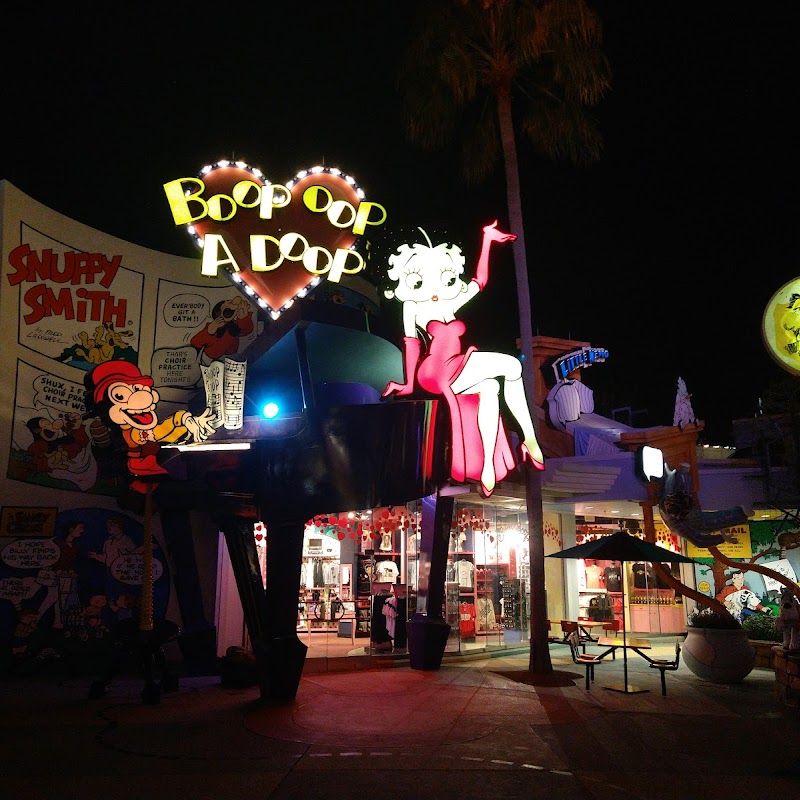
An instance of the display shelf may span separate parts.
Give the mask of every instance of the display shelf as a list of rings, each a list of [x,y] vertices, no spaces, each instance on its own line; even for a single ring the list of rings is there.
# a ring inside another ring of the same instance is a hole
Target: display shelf
[[[359,637],[368,637],[370,633],[371,609],[371,590],[375,559],[373,553],[357,553],[354,559],[352,571],[355,590],[355,627],[354,636]]]
[[[675,604],[675,592],[671,589],[637,589],[633,590],[630,600],[631,605],[653,605],[670,606]]]
[[[475,568],[476,626],[478,635],[496,634],[503,630],[500,614],[500,581],[510,575],[510,565],[505,562],[491,562],[487,563],[478,563]]]

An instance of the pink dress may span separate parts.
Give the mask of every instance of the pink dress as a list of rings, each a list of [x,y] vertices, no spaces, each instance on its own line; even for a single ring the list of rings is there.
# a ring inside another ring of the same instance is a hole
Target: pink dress
[[[478,394],[456,395],[450,387],[462,371],[468,356],[478,348],[471,346],[462,353],[461,339],[467,328],[461,320],[454,320],[448,323],[433,320],[426,327],[431,340],[428,354],[419,364],[416,377],[420,387],[433,394],[443,395],[450,410],[452,451],[451,464],[451,476],[455,481],[480,480],[484,460],[483,445],[477,424]],[[502,480],[516,465],[505,428],[498,414],[498,428],[493,460],[497,482]]]

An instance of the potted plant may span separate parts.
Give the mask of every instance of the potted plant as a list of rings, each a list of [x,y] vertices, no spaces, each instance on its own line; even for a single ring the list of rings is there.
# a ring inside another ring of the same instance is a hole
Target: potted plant
[[[689,616],[687,622],[687,635],[683,650],[686,666],[696,675],[702,679],[710,682],[728,684],[741,682],[755,667],[756,654],[747,633],[738,620],[726,612],[722,613],[710,607],[698,606]]]
[[[741,624],[747,633],[751,643],[756,652],[756,667],[761,667],[774,669],[774,656],[773,647],[782,643],[782,633],[776,628],[776,618],[768,614],[758,613],[747,617]]]

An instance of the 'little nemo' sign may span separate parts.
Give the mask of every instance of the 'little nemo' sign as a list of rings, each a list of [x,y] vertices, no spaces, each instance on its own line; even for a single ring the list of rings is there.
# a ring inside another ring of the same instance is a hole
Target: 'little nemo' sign
[[[163,185],[176,225],[187,225],[203,251],[201,272],[205,275],[217,275],[220,267],[226,269],[261,306],[277,317],[324,275],[337,283],[344,274],[354,274],[364,269],[364,259],[352,246],[368,227],[381,225],[386,219],[386,209],[379,204],[365,201],[354,179],[338,170],[319,167],[302,172],[286,184],[271,184],[261,172],[243,163],[219,162],[216,166],[203,168],[200,177],[180,178]]]

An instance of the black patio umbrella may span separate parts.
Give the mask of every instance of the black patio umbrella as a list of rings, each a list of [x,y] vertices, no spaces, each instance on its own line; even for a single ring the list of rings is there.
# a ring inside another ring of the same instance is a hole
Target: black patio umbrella
[[[605,560],[621,562],[641,562],[697,563],[692,559],[659,546],[633,535],[622,529],[608,535],[548,555],[555,558]],[[623,592],[622,597],[623,612],[622,616],[624,679],[623,692],[637,691],[628,685],[627,642],[624,607],[625,609],[624,579],[622,585]]]

